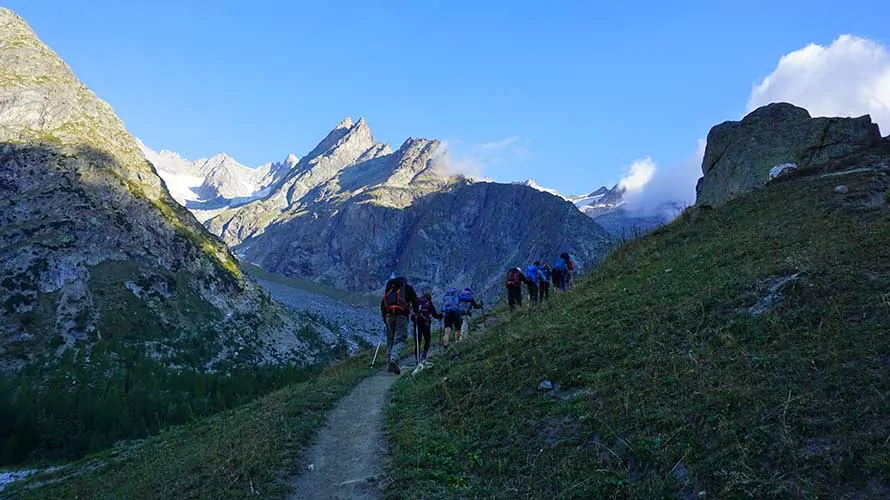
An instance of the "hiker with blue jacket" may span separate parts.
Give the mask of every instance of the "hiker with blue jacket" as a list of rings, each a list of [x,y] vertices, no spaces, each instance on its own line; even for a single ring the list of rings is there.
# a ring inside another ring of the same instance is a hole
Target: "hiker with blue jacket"
[[[562,253],[559,258],[555,261],[552,270],[552,280],[555,287],[565,292],[568,288],[569,283],[572,277],[574,267],[568,253]]]
[[[471,312],[472,309],[482,309],[482,305],[474,300],[473,293],[471,289],[468,286],[461,291],[458,298],[459,302],[459,307],[462,320],[460,333],[458,336],[458,341],[468,337],[469,333]]]
[[[461,323],[461,319],[459,301],[459,293],[457,289],[453,287],[449,287],[446,291],[443,300],[443,305],[441,311],[444,317],[444,321],[443,336],[442,340],[443,344],[443,349],[448,349],[451,332],[459,330]]]
[[[381,304],[381,315],[386,326],[387,336],[387,349],[388,371],[395,374],[400,375],[399,358],[407,340],[409,320],[409,316],[419,312],[419,302],[415,290],[409,285],[404,277],[393,277],[385,284],[385,292]]]
[[[540,262],[536,260],[527,269],[525,274],[528,280],[527,287],[532,305],[536,305],[539,300],[539,285],[544,279],[544,274],[539,268]]]

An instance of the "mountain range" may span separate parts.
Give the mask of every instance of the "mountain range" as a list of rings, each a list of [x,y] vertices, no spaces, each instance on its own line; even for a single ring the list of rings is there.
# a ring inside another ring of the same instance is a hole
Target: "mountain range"
[[[594,263],[612,245],[610,236],[590,218],[583,215],[569,202],[526,186],[477,181],[448,173],[449,156],[437,139],[409,138],[397,149],[375,141],[366,121],[345,119],[330,132],[260,199],[225,209],[204,224],[227,243],[241,259],[280,274],[311,279],[333,286],[360,292],[377,292],[391,273],[402,274],[420,288],[437,291],[449,286],[473,286],[485,297],[494,298],[501,290],[501,278],[505,268],[553,258],[564,250],[572,253],[581,267]]]
[[[140,147],[147,158],[154,164],[174,198],[193,213],[200,221],[205,221],[222,212],[225,208],[236,207],[269,195],[273,186],[284,178],[299,162],[297,155],[289,154],[283,162],[268,162],[256,168],[246,167],[225,153],[220,153],[209,159],[187,160],[176,153],[167,150],[155,151],[140,142]],[[627,238],[639,235],[668,222],[678,215],[682,207],[669,203],[655,211],[630,208],[626,202],[626,190],[618,184],[609,187],[603,186],[585,195],[565,195],[553,189],[541,186],[531,178],[521,182],[514,182],[571,202],[583,213],[591,217],[612,235],[619,238]],[[348,117],[343,123],[352,122]]]

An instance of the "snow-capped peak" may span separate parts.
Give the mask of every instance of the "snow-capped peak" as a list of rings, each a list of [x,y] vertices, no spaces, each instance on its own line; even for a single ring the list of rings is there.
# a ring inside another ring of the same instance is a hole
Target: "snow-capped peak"
[[[522,184],[537,190],[548,193],[563,199],[569,199],[557,191],[553,189],[544,187],[537,184],[534,180],[529,178],[524,181],[515,183],[518,184]]]

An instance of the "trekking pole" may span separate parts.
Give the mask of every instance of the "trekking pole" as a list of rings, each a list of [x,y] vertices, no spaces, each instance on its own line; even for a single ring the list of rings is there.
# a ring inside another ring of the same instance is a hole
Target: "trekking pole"
[[[382,343],[382,336],[383,338],[382,334],[378,339],[377,347],[376,347],[374,355],[370,366],[373,367],[376,361],[381,343]],[[387,328],[385,325],[384,330],[384,335],[387,331]]]
[[[417,319],[416,314],[413,320],[413,328],[415,344],[415,354],[416,366],[420,366],[420,350],[418,332]]]

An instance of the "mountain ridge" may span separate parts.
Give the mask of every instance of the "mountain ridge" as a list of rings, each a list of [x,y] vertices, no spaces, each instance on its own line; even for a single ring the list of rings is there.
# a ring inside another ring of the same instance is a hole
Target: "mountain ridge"
[[[335,126],[265,198],[225,210],[206,222],[208,228],[223,239],[245,261],[285,275],[317,280],[325,284],[362,292],[376,291],[391,272],[405,274],[422,288],[435,290],[461,282],[478,287],[483,295],[492,299],[499,291],[500,276],[511,262],[530,260],[548,260],[565,251],[575,252],[580,268],[592,263],[610,244],[610,238],[591,220],[576,210],[571,203],[545,195],[529,187],[476,181],[448,173],[449,156],[439,140],[408,137],[397,150],[376,142],[364,118],[355,123],[348,119]],[[438,239],[461,242],[453,251],[464,255],[484,255],[485,269],[479,264],[441,256],[446,247]],[[496,205],[518,206],[514,214]],[[522,226],[518,220],[548,220]],[[475,226],[459,219],[473,221],[481,217],[484,222]],[[522,251],[506,248],[501,242],[508,241]],[[369,238],[361,234],[370,230],[375,234]]]

